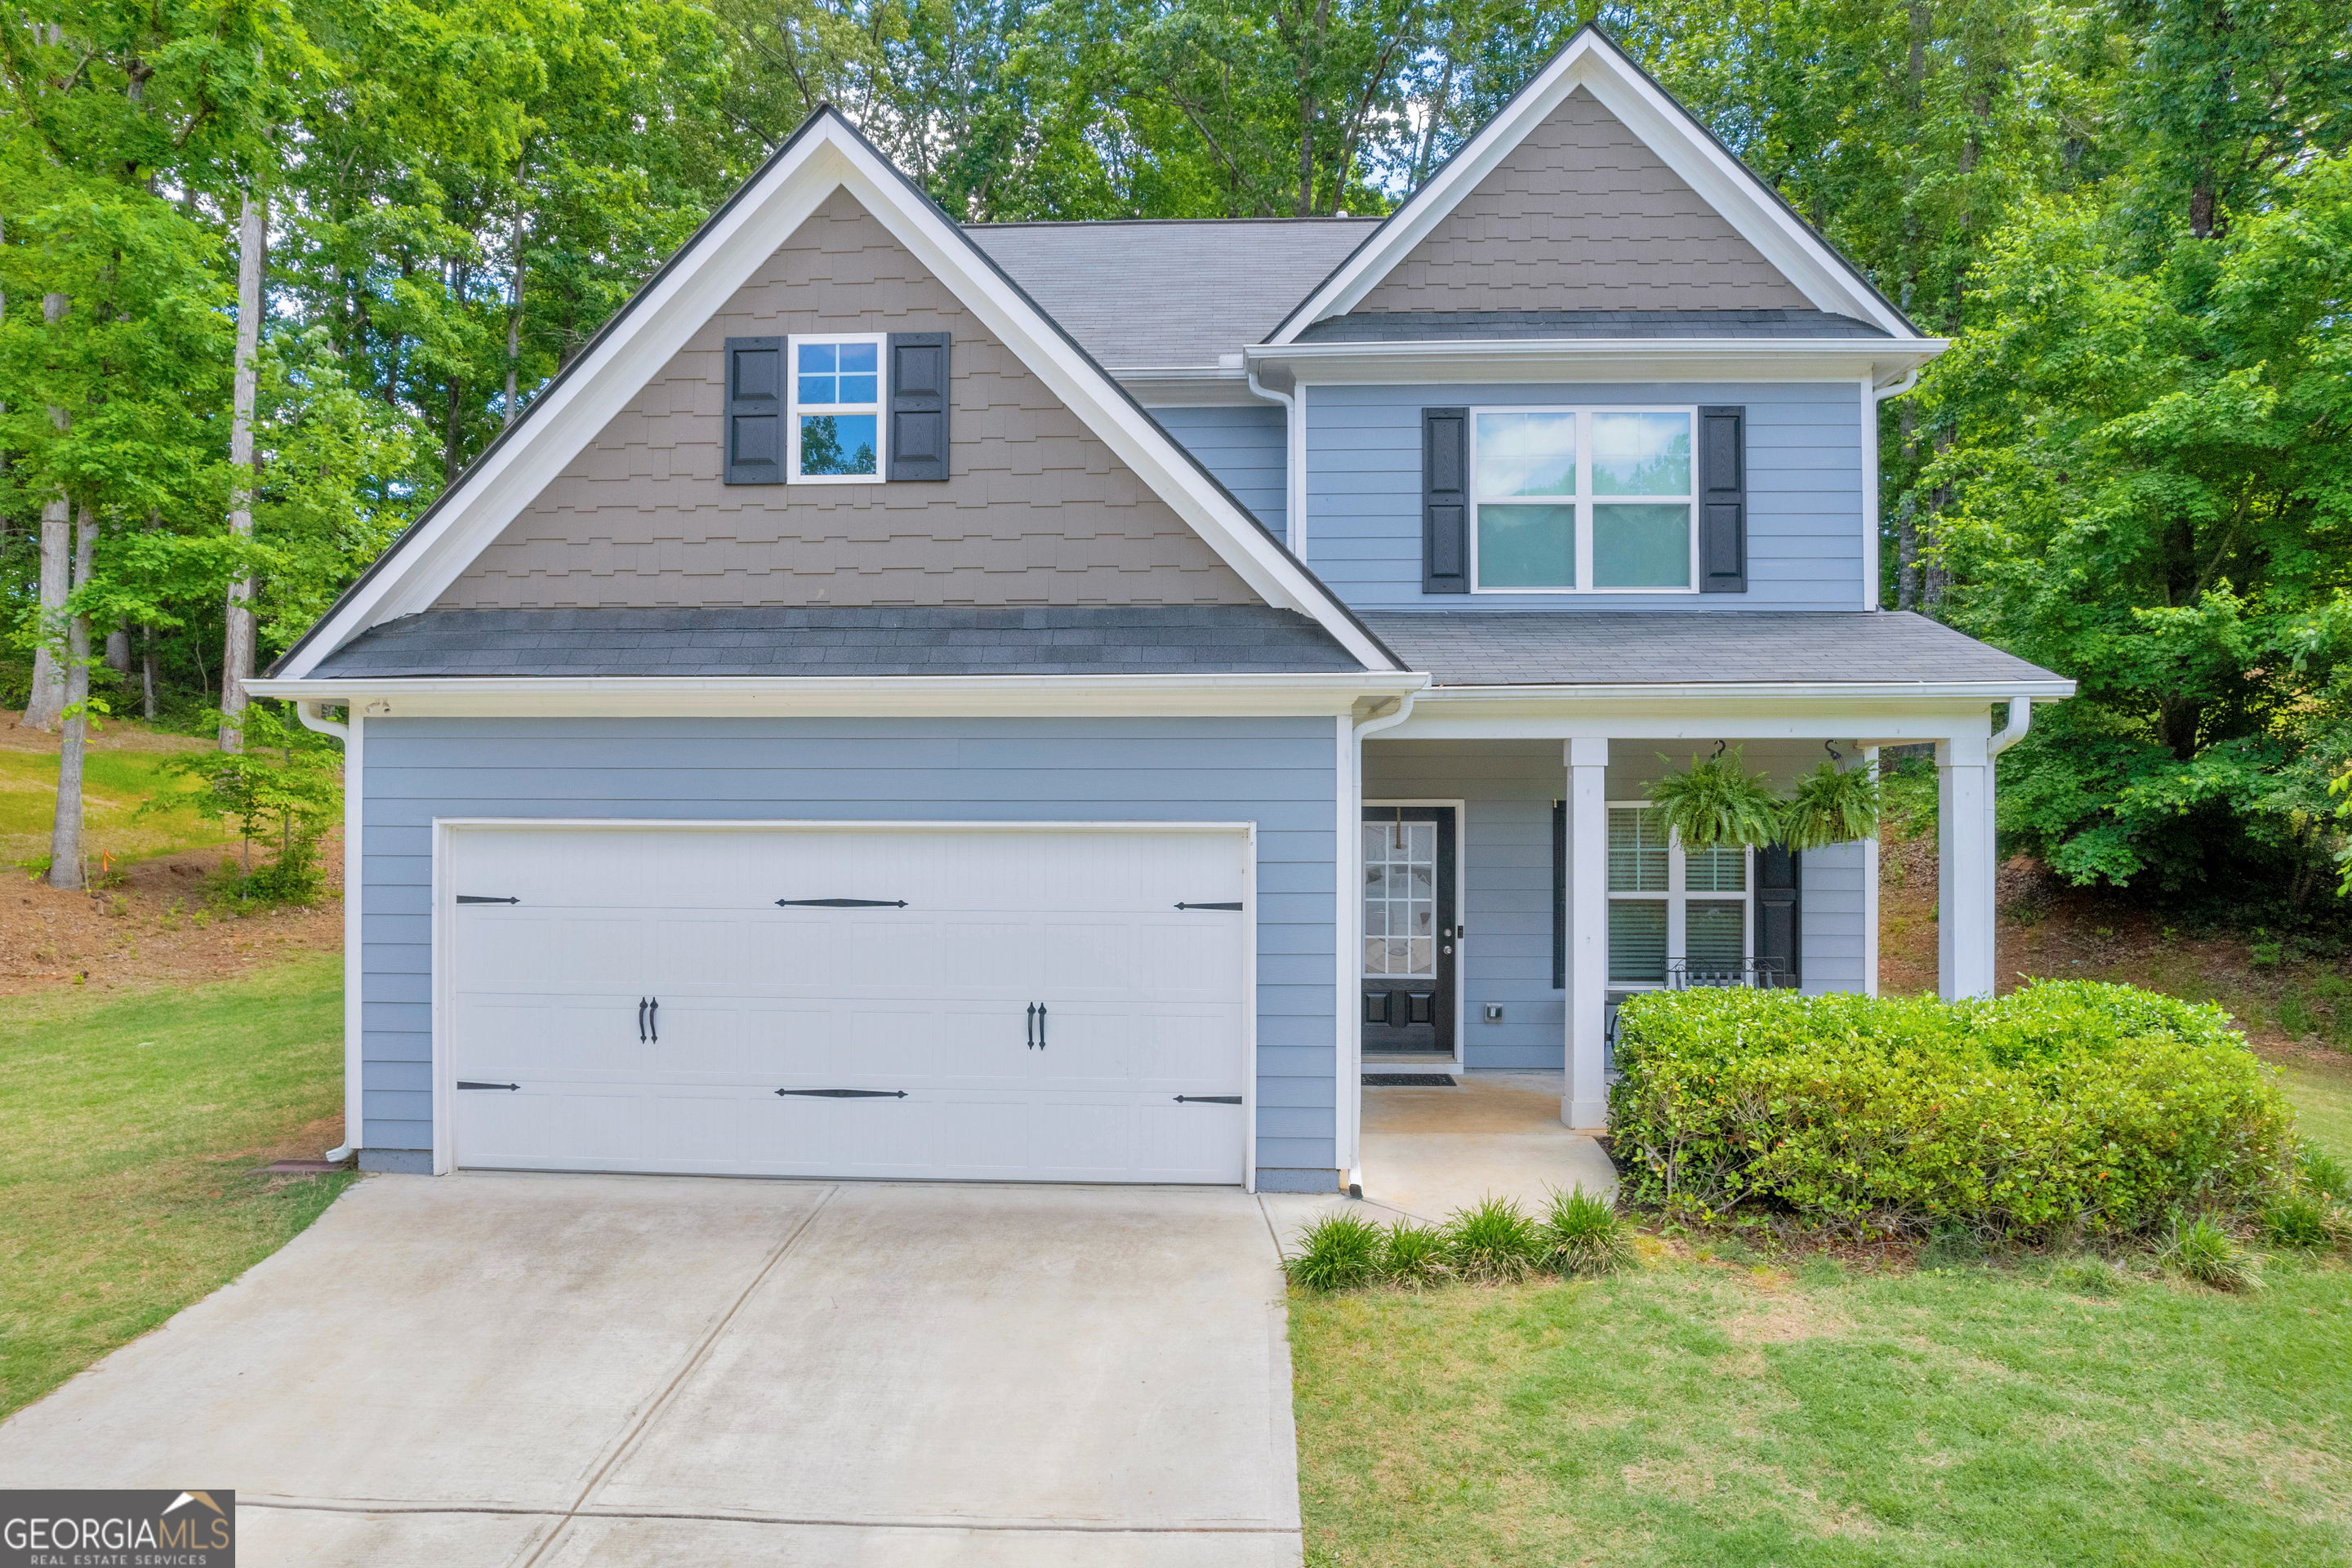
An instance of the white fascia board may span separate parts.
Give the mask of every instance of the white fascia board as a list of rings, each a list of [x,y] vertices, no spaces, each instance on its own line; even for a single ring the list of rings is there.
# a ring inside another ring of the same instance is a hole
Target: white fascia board
[[[483,716],[708,717],[813,716],[1201,716],[1348,714],[1360,700],[1402,697],[1426,685],[1425,674],[1385,671],[1354,675],[1234,674],[1091,677],[1003,676],[897,677],[523,678],[265,679],[248,683],[253,695],[277,700],[346,705],[369,717]]]
[[[662,275],[585,362],[532,408],[510,439],[463,479],[460,489],[378,580],[362,583],[284,668],[284,676],[299,679],[358,631],[427,608],[814,211],[836,186],[845,189],[991,330],[1268,604],[1308,615],[1371,669],[1392,668],[1391,658],[1233,501],[954,227],[835,113],[826,110],[697,241],[683,264]]]
[[[1895,744],[1988,731],[1991,703],[2018,694],[2052,701],[2071,692],[2071,683],[2038,683],[2066,688],[2030,692],[1972,683],[1811,685],[1777,683],[1769,686],[1551,687],[1486,688],[1467,698],[1462,689],[1433,688],[1418,696],[1412,717],[1381,738],[1429,740],[1612,738],[1625,740],[1861,739]]]
[[[1260,401],[1248,389],[1246,370],[1176,370],[1159,368],[1113,367],[1108,374],[1148,408],[1168,406],[1242,406],[1256,405]]]
[[[2076,683],[2063,679],[2045,680],[1929,682],[1901,681],[1612,683],[1461,687],[1433,684],[1419,700],[1421,705],[1607,700],[1737,701],[2005,700],[2019,697],[2050,702],[2073,696]]]
[[[1894,381],[1948,349],[1948,340],[1700,338],[1671,339],[1592,339],[1589,338],[1323,343],[1257,346],[1246,351],[1253,366],[1281,366],[1318,384],[1437,384],[1717,380],[1754,382]]]
[[[1513,150],[1580,85],[1589,90],[1788,279],[1818,309],[1870,321],[1902,340],[1915,340],[1915,331],[1849,268],[1836,252],[1590,25],[1569,45],[1266,340],[1269,345],[1286,344],[1313,321],[1351,310]]]

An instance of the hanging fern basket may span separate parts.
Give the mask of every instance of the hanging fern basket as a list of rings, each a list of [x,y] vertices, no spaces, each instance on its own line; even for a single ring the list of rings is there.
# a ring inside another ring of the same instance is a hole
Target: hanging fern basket
[[[1801,781],[1781,813],[1783,843],[1799,853],[1875,836],[1880,820],[1880,799],[1877,783],[1867,766],[1842,772],[1826,761]]]
[[[1725,847],[1759,847],[1776,842],[1781,832],[1781,805],[1762,772],[1751,773],[1745,768],[1742,749],[1734,748],[1704,761],[1695,755],[1687,771],[1671,772],[1650,786],[1648,793],[1664,823],[1679,839],[1685,851],[1701,851]]]

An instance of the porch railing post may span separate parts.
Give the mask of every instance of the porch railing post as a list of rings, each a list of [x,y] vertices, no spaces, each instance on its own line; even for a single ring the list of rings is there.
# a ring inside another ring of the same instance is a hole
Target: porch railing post
[[[1604,1047],[1606,973],[1607,739],[1577,738],[1565,743],[1568,872],[1565,889],[1567,942],[1565,1047],[1567,1071],[1561,1120],[1572,1128],[1601,1129],[1607,1121]]]

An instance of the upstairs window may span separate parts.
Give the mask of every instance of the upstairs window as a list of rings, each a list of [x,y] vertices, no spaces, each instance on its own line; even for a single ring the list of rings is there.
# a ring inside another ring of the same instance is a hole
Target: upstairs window
[[[789,482],[875,482],[885,473],[883,397],[883,336],[804,337],[790,338]]]
[[[1694,429],[1696,409],[1474,408],[1471,420],[1472,591],[1494,593],[1668,593],[1698,591],[1698,538],[1694,525],[1695,492]]]

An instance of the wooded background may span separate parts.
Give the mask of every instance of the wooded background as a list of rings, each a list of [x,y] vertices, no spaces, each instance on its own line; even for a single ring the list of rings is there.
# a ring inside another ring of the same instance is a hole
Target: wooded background
[[[2003,833],[2068,878],[2254,919],[2333,921],[2340,832],[2326,789],[2352,749],[2352,7],[2338,0],[1675,0],[1586,11],[1473,0],[122,0],[42,6],[0,24],[0,571],[23,663],[5,698],[69,731],[90,704],[239,734],[235,672],[281,649],[476,456],[717,203],[820,101],[836,103],[951,213],[968,220],[1383,213],[1403,198],[1586,20],[1597,19],[1927,330],[1958,342],[1882,416],[1885,574],[1894,598],[2070,675],[2083,687],[2002,761]]]

